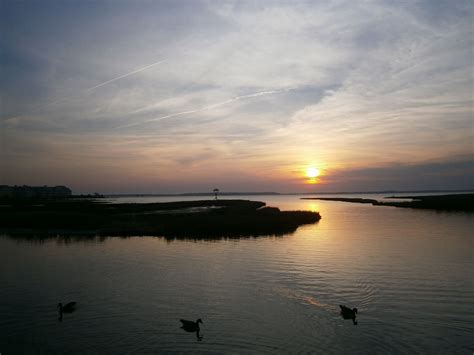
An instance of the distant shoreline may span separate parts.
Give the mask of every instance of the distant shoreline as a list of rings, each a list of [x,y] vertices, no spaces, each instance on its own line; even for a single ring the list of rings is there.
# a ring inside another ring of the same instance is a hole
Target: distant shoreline
[[[219,196],[272,196],[277,195],[286,196],[309,195],[343,195],[366,194],[378,194],[423,193],[440,193],[447,194],[470,193],[474,193],[474,190],[384,190],[382,191],[358,191],[326,192],[293,192],[289,193],[273,192],[219,192]],[[189,197],[198,196],[207,197],[205,196],[214,197],[214,192],[188,192],[186,193],[137,193],[103,194],[103,196],[107,198],[122,197]]]
[[[417,196],[390,196],[384,198],[391,199],[410,199],[413,201],[400,201],[392,202],[380,201],[372,199],[358,198],[342,198],[313,197],[309,198],[303,197],[304,200],[316,200],[335,201],[353,203],[369,204],[377,206],[388,206],[404,208],[424,209],[428,209],[440,211],[455,211],[474,212],[474,193],[469,194],[455,194],[439,195]]]

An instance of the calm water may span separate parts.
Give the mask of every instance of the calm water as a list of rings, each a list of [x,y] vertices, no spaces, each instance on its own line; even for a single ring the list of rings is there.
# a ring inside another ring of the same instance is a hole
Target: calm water
[[[0,354],[23,352],[127,353],[179,351],[206,352],[252,352],[275,353],[300,352],[349,353],[472,353],[474,349],[474,322],[473,245],[474,215],[435,212],[324,201],[302,201],[296,196],[252,196],[253,200],[262,200],[284,209],[305,209],[321,211],[322,220],[314,225],[302,227],[292,235],[221,241],[167,241],[158,237],[116,238],[90,241],[50,240],[43,243],[14,240],[6,236],[0,237]],[[202,341],[179,328],[178,318],[193,319],[202,318]],[[59,321],[55,305],[60,301],[78,301],[78,310]],[[341,318],[338,313],[339,303],[359,308],[358,325]],[[133,200],[162,201],[166,199],[154,197]]]

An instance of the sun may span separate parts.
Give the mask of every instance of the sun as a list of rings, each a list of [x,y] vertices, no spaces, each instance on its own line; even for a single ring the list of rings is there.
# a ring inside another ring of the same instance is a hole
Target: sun
[[[309,167],[306,169],[306,173],[307,177],[314,179],[315,178],[319,175],[319,171],[318,168],[314,167]]]

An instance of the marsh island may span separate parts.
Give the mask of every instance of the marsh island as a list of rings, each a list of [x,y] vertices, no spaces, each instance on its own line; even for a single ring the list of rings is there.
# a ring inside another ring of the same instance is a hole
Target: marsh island
[[[443,211],[461,211],[470,212],[474,211],[474,193],[468,194],[457,194],[441,195],[419,196],[394,196],[386,197],[386,199],[393,199],[391,200],[381,201],[373,199],[361,198],[326,197],[319,197],[301,198],[307,200],[317,200],[336,201],[354,203],[372,204],[378,206],[388,206],[405,208],[424,209]],[[393,201],[398,199],[400,201]]]
[[[294,232],[301,225],[315,223],[321,218],[318,212],[302,211],[282,211],[274,207],[267,207],[264,202],[244,200],[210,200],[156,203],[108,203],[100,200],[66,198],[62,199],[26,199],[4,200],[0,203],[0,233],[12,236],[58,235],[134,236],[151,235],[172,238],[186,237],[195,238],[246,237],[266,235],[281,235]]]

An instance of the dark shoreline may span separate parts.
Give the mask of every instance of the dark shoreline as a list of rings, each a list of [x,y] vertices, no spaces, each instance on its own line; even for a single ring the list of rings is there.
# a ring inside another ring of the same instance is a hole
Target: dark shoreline
[[[474,193],[470,194],[457,194],[441,195],[419,196],[396,196],[384,197],[387,199],[411,199],[411,201],[380,201],[372,199],[356,198],[340,198],[336,197],[332,198],[326,197],[305,197],[300,199],[309,200],[317,200],[336,201],[354,203],[371,204],[377,206],[388,206],[404,208],[427,209],[439,211],[468,212],[474,212]]]
[[[277,208],[265,206],[265,202],[244,200],[211,200],[158,203],[128,203],[114,204],[92,199],[6,199],[1,199],[0,204],[0,234],[5,234],[12,237],[63,236],[156,236],[171,238],[185,238],[208,239],[228,237],[248,237],[268,235],[282,235],[294,232],[300,225],[316,223],[321,217],[319,213],[307,211],[281,211]]]

